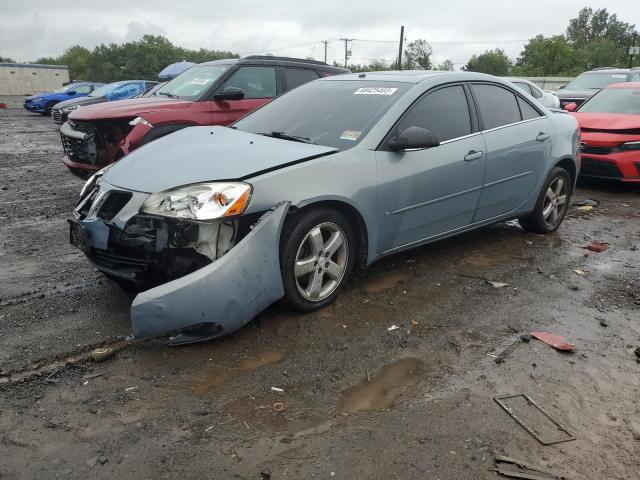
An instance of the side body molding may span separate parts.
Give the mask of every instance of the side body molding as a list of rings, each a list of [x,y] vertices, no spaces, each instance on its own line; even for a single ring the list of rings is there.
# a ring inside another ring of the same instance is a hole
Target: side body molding
[[[242,327],[267,307],[284,296],[279,257],[280,234],[291,202],[282,202],[264,214],[245,237],[226,254],[214,262],[188,275],[140,293],[135,297],[131,309],[132,328],[134,337],[140,337],[164,334],[189,327],[195,327],[193,333],[180,334],[173,343],[188,343],[226,335]]]

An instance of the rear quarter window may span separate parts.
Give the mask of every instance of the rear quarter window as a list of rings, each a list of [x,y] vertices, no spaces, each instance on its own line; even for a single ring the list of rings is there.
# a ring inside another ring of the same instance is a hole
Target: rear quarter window
[[[284,74],[287,91],[309,82],[318,79],[319,75],[315,71],[310,69],[294,68],[284,68]]]
[[[517,99],[521,112],[523,120],[527,120],[537,118],[543,116],[540,112],[523,99],[519,97]]]

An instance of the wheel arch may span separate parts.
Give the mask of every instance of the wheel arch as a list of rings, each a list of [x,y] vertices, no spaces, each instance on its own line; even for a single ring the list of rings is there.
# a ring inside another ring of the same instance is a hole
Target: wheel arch
[[[357,265],[362,268],[366,266],[369,250],[369,232],[363,216],[359,210],[352,204],[342,199],[330,198],[323,198],[325,199],[308,200],[290,208],[289,215],[298,215],[313,209],[322,208],[330,208],[339,212],[345,216],[349,222],[356,226],[356,232],[358,236],[357,259]]]
[[[572,182],[572,194],[575,189],[576,184],[577,180],[577,171],[574,159],[570,157],[564,157],[557,162],[553,167],[560,167],[566,170],[569,174],[571,178]]]

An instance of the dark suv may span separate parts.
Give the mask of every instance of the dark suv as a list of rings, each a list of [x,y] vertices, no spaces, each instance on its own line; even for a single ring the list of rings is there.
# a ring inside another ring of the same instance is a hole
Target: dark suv
[[[240,59],[231,59],[212,61],[193,66],[168,82],[156,92],[154,97],[133,99],[87,106],[72,112],[60,132],[65,154],[63,162],[76,175],[84,177],[119,159],[138,147],[163,136],[189,126],[228,125],[277,96],[300,85],[319,78],[348,72],[347,69],[333,67],[318,61],[269,56],[250,56]]]
[[[635,82],[640,81],[640,68],[627,69],[606,67],[604,68],[598,68],[581,74],[574,79],[569,83],[553,93],[560,99],[560,108],[564,108],[568,104],[574,103],[579,106],[596,93],[611,84],[631,81]]]

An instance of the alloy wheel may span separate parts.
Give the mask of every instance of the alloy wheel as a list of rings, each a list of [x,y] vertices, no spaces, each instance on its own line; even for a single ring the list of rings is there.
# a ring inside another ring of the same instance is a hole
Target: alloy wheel
[[[545,222],[551,225],[555,225],[562,217],[563,212],[566,207],[567,197],[567,186],[564,178],[558,177],[552,181],[547,190],[545,196],[542,214]]]
[[[340,227],[334,223],[326,222],[314,227],[306,234],[298,248],[293,268],[297,289],[301,296],[310,301],[316,302],[324,300],[332,294],[339,286],[345,273],[349,259],[349,249],[346,235]]]

